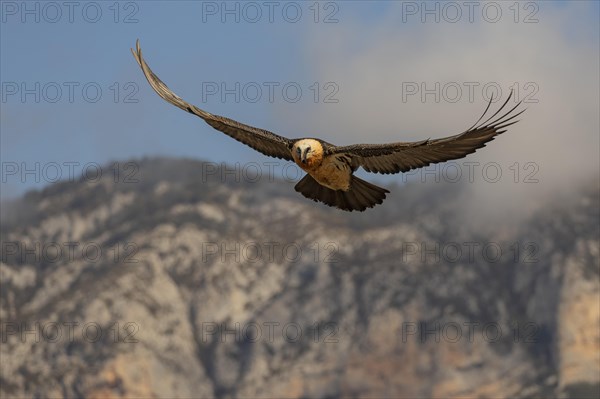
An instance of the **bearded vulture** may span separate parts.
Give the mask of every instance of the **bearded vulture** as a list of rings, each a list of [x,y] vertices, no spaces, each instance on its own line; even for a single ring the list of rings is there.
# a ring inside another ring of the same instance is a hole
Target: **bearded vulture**
[[[158,95],[168,102],[203,119],[207,124],[240,142],[267,156],[293,161],[308,174],[295,185],[295,190],[308,198],[345,211],[362,211],[382,203],[389,191],[352,175],[360,167],[369,172],[385,174],[393,174],[427,166],[431,164],[462,158],[482,147],[496,136],[506,131],[507,127],[517,122],[516,117],[526,110],[514,113],[521,102],[500,116],[494,119],[506,106],[512,95],[512,91],[506,101],[491,117],[480,123],[490,108],[491,99],[482,115],[472,127],[457,135],[433,140],[429,139],[416,142],[398,142],[386,144],[360,144],[345,146],[337,146],[317,138],[290,139],[265,130],[250,126],[225,117],[212,114],[185,101],[169,89],[152,71],[144,60],[138,39],[135,50],[131,50],[149,83]]]

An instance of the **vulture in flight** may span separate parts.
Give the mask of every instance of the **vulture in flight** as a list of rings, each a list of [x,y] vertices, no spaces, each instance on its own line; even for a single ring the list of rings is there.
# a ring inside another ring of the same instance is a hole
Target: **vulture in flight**
[[[185,101],[169,89],[153,72],[143,58],[141,48],[138,40],[133,54],[149,83],[159,96],[168,102],[203,119],[207,124],[265,155],[294,162],[307,173],[295,186],[295,190],[310,199],[347,211],[362,211],[382,203],[389,191],[352,175],[360,167],[369,172],[385,174],[393,174],[427,166],[431,164],[462,158],[482,147],[496,136],[506,131],[507,127],[517,122],[515,118],[526,110],[514,113],[520,102],[508,111],[496,117],[505,107],[512,96],[512,92],[502,106],[491,117],[481,122],[492,104],[491,99],[482,115],[473,126],[459,134],[443,138],[413,142],[397,142],[386,144],[358,144],[346,146],[337,146],[318,138],[290,139],[265,130],[250,126],[222,116],[212,114]]]

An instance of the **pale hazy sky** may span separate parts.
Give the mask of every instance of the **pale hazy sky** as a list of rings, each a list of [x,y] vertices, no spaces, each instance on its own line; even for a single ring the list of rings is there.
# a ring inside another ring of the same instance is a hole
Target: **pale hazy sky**
[[[500,88],[505,98],[511,87],[528,108],[519,124],[466,161],[498,164],[504,176],[497,184],[482,180],[482,171],[475,169],[474,196],[499,198],[499,203],[522,202],[556,189],[567,190],[570,182],[599,169],[599,3],[594,1],[546,2],[417,2],[226,2],[154,1],[110,2],[28,2],[2,1],[0,72],[2,84],[1,118],[2,198],[15,197],[34,187],[43,187],[52,176],[12,174],[11,167],[40,168],[57,163],[66,178],[71,164],[77,174],[86,163],[104,163],[151,155],[197,158],[218,162],[270,162],[267,158],[213,130],[209,126],[161,100],[150,89],[128,50],[140,37],[145,57],[158,75],[180,96],[213,112],[292,137],[316,135],[335,143],[403,141],[454,134],[471,125],[485,108],[488,94]],[[524,184],[527,176],[537,179],[538,183]],[[401,175],[379,181],[403,181]],[[468,167],[458,162],[464,175]]]

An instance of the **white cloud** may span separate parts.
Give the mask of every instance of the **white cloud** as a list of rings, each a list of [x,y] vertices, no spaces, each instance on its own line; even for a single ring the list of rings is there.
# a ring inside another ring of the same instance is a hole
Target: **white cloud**
[[[304,124],[309,132],[321,132],[323,138],[338,144],[419,140],[458,133],[475,121],[486,106],[482,93],[483,83],[494,82],[500,83],[505,98],[511,86],[517,82],[521,99],[538,88],[533,97],[540,102],[527,104],[528,110],[509,131],[467,159],[483,162],[495,161],[501,165],[506,178],[495,184],[478,181],[470,186],[475,203],[486,204],[483,209],[495,208],[497,214],[524,208],[525,203],[534,204],[557,190],[566,191],[572,182],[599,172],[599,79],[598,20],[588,18],[595,6],[587,2],[563,4],[559,7],[542,4],[536,16],[538,23],[515,23],[508,13],[508,3],[503,3],[504,17],[495,24],[483,21],[451,23],[420,23],[417,18],[403,24],[402,3],[390,2],[388,11],[377,21],[364,22],[364,18],[353,17],[352,5],[344,4],[346,12],[335,27],[329,27],[325,37],[320,31],[310,35],[304,56],[314,69],[315,78],[321,81],[334,79],[339,86],[339,104],[324,104],[310,109],[310,118],[297,110],[281,115],[296,125]],[[423,103],[418,95],[410,96],[403,102],[402,89],[412,82],[425,82],[430,87],[454,82],[463,88],[463,96],[455,103],[442,99],[438,104],[430,94]],[[508,166],[519,161],[523,178],[532,169],[522,169],[526,161],[539,164],[538,184],[515,183]],[[473,102],[469,102],[465,82],[478,82]]]

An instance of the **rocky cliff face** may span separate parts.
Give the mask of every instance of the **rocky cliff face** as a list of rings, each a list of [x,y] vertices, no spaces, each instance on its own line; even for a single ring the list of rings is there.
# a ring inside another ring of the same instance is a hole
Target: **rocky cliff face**
[[[95,182],[86,181],[56,184],[3,207],[0,312],[2,327],[0,393],[5,397],[322,397],[598,397],[600,384],[599,186],[597,178],[561,201],[548,200],[541,211],[512,228],[486,229],[493,234],[480,233],[453,211],[461,200],[461,185],[432,184],[398,187],[384,205],[362,214],[348,214],[310,202],[296,194],[288,182],[223,182],[217,176],[200,183],[201,162],[148,159],[138,162],[143,178],[129,183],[106,176]]]

